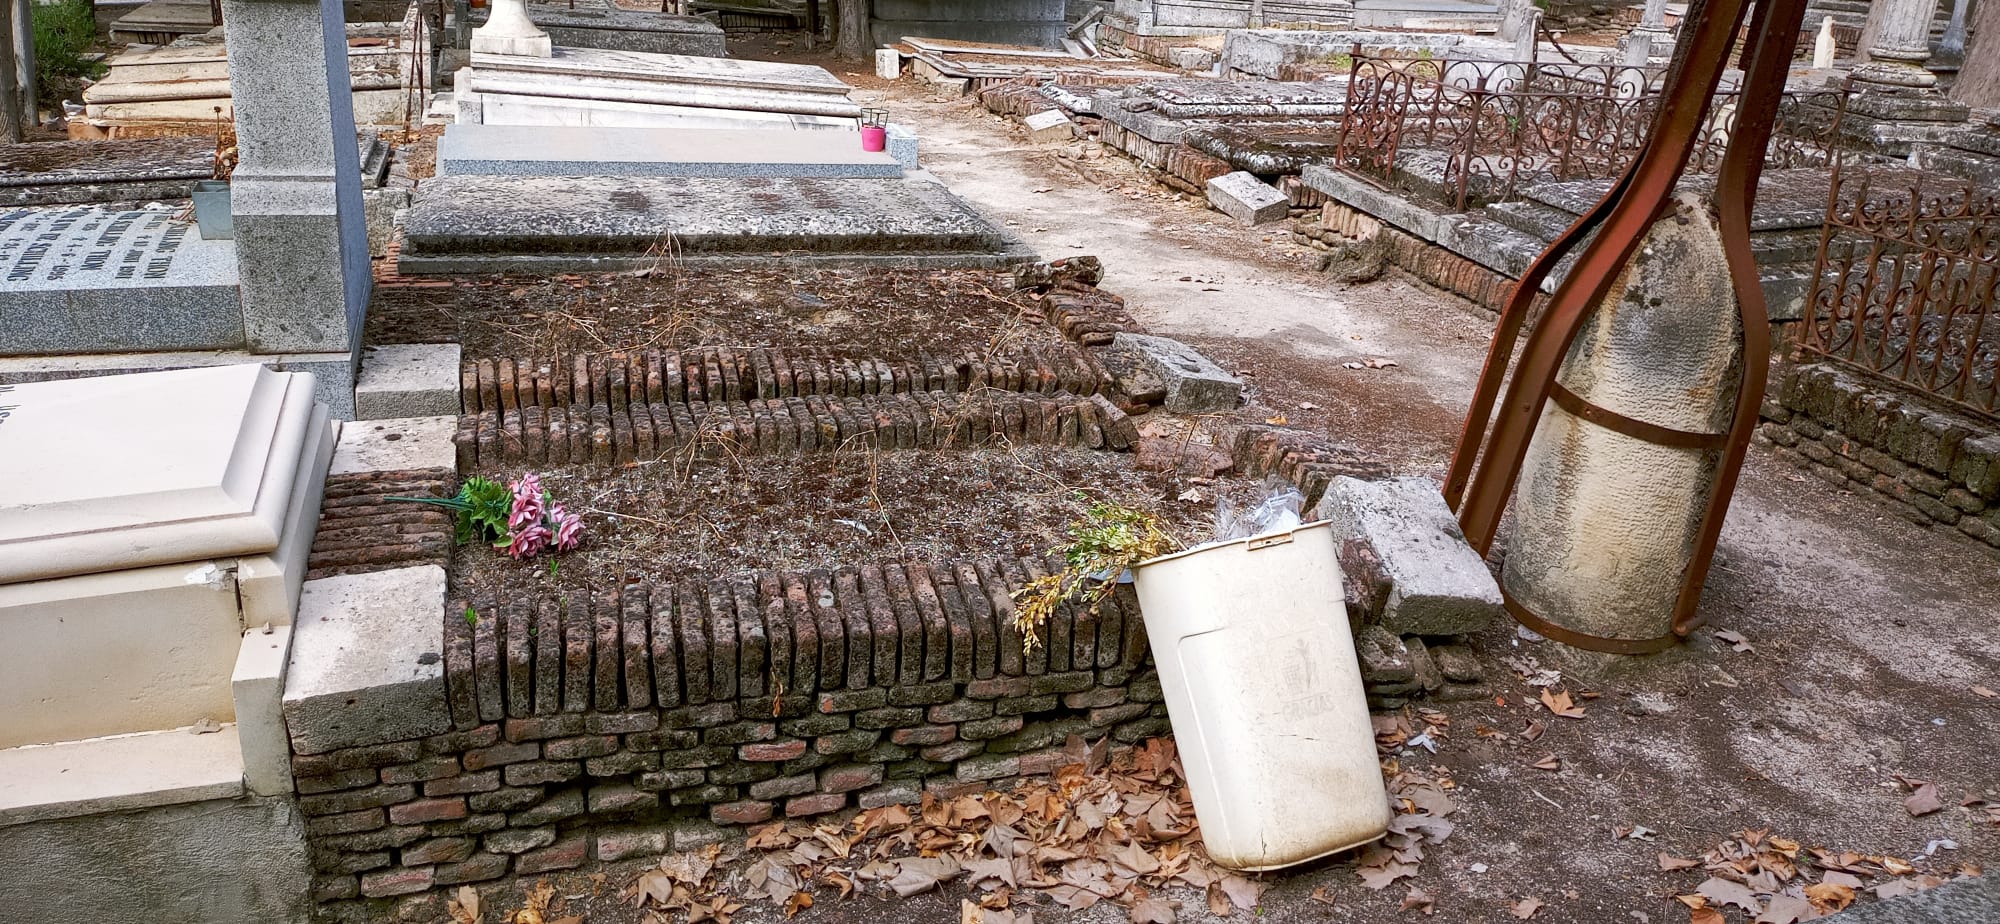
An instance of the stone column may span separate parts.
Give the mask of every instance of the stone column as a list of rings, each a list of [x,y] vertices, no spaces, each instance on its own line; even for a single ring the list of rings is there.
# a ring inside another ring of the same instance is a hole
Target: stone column
[[[1936,76],[1921,66],[1930,55],[1930,28],[1938,0],[1875,0],[1869,11],[1869,31],[1874,37],[1865,50],[1870,60],[1854,69],[1853,77],[1862,83],[1888,87],[1927,88],[1936,85]]]
[[[1956,71],[1962,66],[1966,50],[1967,32],[1966,17],[1973,0],[1954,0],[1949,22],[1929,63],[1930,67],[1940,70]]]
[[[246,345],[252,354],[318,354],[323,379],[341,356],[346,358],[347,407],[351,407],[352,372],[358,356],[364,315],[372,284],[360,185],[360,169],[342,0],[222,0],[239,161],[232,178],[231,193]]]
[[[525,0],[493,0],[487,23],[472,31],[471,48],[473,53],[520,55],[546,58],[552,56],[552,39],[534,24],[528,15]]]
[[[1666,56],[1671,50],[1675,38],[1665,22],[1665,0],[1647,0],[1640,23],[1621,41],[1622,63],[1631,66],[1643,66],[1655,59]]]

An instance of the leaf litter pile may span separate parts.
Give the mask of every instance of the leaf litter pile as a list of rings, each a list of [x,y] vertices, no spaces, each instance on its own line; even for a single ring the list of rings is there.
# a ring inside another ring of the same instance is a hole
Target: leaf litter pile
[[[1069,747],[1076,760],[1045,780],[1031,780],[1008,792],[992,791],[946,799],[928,793],[918,807],[890,806],[861,811],[845,822],[776,822],[753,830],[739,851],[719,845],[666,857],[632,881],[624,896],[659,922],[726,922],[746,907],[762,904],[792,916],[823,903],[863,894],[907,897],[946,887],[962,887],[961,924],[1029,924],[1040,908],[1080,911],[1102,905],[1121,907],[1135,924],[1172,924],[1188,900],[1219,916],[1257,913],[1267,882],[1216,867],[1206,856],[1173,740],[1152,738],[1138,747],[1113,751],[1072,738]],[[1426,844],[1450,834],[1452,803],[1440,784],[1414,774],[1399,773],[1392,779],[1401,811],[1389,836],[1359,853],[1363,881],[1378,888],[1415,873]],[[1323,889],[1314,899],[1331,901]]]
[[[1674,897],[1689,910],[1691,924],[1723,924],[1730,919],[1724,912],[1733,908],[1755,924],[1789,924],[1813,920],[1845,909],[1863,893],[1872,893],[1876,899],[1887,899],[1927,890],[1949,881],[1946,876],[1921,872],[1910,862],[1894,856],[1870,855],[1805,846],[1796,840],[1773,835],[1766,829],[1741,831],[1698,858],[1685,858],[1662,852],[1657,859],[1661,871],[1692,870],[1708,874],[1693,890]],[[1961,864],[1951,874],[1959,878],[1981,875],[1982,869],[1975,864]]]

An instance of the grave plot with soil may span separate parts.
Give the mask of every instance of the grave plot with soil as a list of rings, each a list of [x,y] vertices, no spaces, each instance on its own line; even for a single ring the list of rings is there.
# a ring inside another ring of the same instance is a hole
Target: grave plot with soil
[[[1084,285],[1026,297],[987,274],[770,274],[595,278],[508,287],[494,279],[411,293],[403,308],[376,319],[407,335],[465,336],[457,475],[507,482],[536,471],[550,500],[583,517],[585,536],[577,549],[518,560],[474,542],[452,554],[443,620],[445,691],[434,733],[408,741],[294,758],[325,908],[337,918],[372,919],[390,898],[658,852],[737,826],[974,793],[1067,764],[1070,739],[1131,745],[1170,731],[1134,596],[1127,585],[1095,602],[1056,606],[1030,645],[1015,617],[1017,593],[1060,568],[1070,525],[1100,503],[1149,514],[1180,543],[1207,539],[1218,500],[1249,502],[1273,473],[1318,491],[1336,474],[1375,470],[1365,458],[1303,431],[1259,424],[1261,411],[1173,423],[1119,390],[1096,350],[1131,324],[1115,299]],[[547,307],[552,291],[582,292],[594,303],[550,324]],[[413,327],[426,311],[454,326]]]

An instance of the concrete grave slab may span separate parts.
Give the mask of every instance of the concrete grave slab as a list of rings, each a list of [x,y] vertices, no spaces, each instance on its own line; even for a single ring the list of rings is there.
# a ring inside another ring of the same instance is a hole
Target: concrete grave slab
[[[1502,602],[1497,582],[1481,558],[1466,541],[1435,482],[1421,476],[1367,481],[1344,476],[1334,479],[1310,518],[1331,520],[1340,549],[1341,564],[1349,582],[1358,583],[1365,603],[1380,606],[1380,626],[1400,635],[1455,635],[1480,631],[1501,615]]]
[[[241,350],[205,350],[134,353],[101,353],[48,356],[0,357],[0,386],[105,376],[260,363],[278,371],[309,373],[315,378],[315,400],[327,406],[330,417],[345,420],[354,419],[354,385],[357,363],[354,353],[317,353],[254,354]]]
[[[679,262],[696,263],[749,259],[910,266],[939,265],[1001,266],[1029,258],[1027,249],[941,185],[921,174],[903,179],[441,177],[426,183],[407,217],[401,267],[405,273],[652,266],[660,242],[673,240]]]
[[[1127,354],[1166,385],[1165,409],[1178,413],[1206,413],[1234,409],[1241,395],[1243,384],[1240,378],[1228,373],[1187,345],[1172,339],[1150,335],[1119,333],[1114,339],[1111,349]]]
[[[187,198],[192,182],[214,175],[214,140],[200,137],[117,140],[87,140],[37,143],[0,148],[0,206],[40,206]]]
[[[462,351],[457,343],[438,344],[396,344],[366,347],[363,352],[361,372],[355,387],[356,420],[454,415],[460,413],[459,372]]]
[[[1166,118],[1179,120],[1254,117],[1338,116],[1345,112],[1347,92],[1345,85],[1332,82],[1269,81],[1228,81],[1187,78],[1157,81],[1139,85],[1128,93],[1128,109],[1149,109]]]
[[[904,167],[890,153],[863,151],[859,132],[802,132],[789,129],[705,129],[454,124],[448,127],[438,146],[439,175],[755,177],[902,177]]]
[[[330,475],[390,471],[456,470],[456,448],[452,440],[457,424],[457,415],[441,416],[381,419],[355,422],[342,427],[340,443],[335,447]]]
[[[443,657],[446,574],[434,565],[357,575],[332,577],[306,582],[286,677],[284,712],[294,750],[306,754],[422,737],[448,730],[452,721],[447,704]]]
[[[246,365],[6,386],[0,434],[0,582],[16,582],[223,556],[269,553],[279,547],[314,412],[312,376]]]
[[[229,724],[212,733],[193,734],[186,728],[67,742],[57,745],[0,749],[0,828],[47,820],[239,796],[244,792],[243,769],[236,728]]]
[[[170,209],[118,210],[78,207],[0,211],[0,331],[0,356],[234,348],[245,343],[234,242],[201,240],[192,221],[178,221]]]
[[[848,98],[849,87],[822,68],[804,65],[594,49],[557,47],[551,57],[539,58],[473,53],[471,68],[460,71],[455,86],[461,123],[545,125],[744,127],[746,122],[796,126],[852,127],[861,114],[859,105]]]
[[[1289,200],[1285,195],[1248,172],[1237,171],[1208,181],[1206,185],[1207,200],[1212,206],[1242,224],[1254,226],[1285,220],[1290,214]]]
[[[1074,136],[1074,124],[1061,110],[1051,109],[1029,115],[1022,119],[1022,123],[1027,130],[1030,140],[1035,143],[1049,143],[1070,141]]]

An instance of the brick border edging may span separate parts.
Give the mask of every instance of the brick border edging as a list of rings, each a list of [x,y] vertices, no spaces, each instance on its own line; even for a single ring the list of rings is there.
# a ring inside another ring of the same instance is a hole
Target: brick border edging
[[[1028,558],[931,565],[888,562],[832,571],[656,586],[635,582],[529,606],[524,596],[474,600],[483,617],[468,623],[458,601],[445,613],[447,700],[454,730],[420,739],[292,757],[316,875],[315,898],[332,916],[366,920],[383,912],[383,900],[508,875],[530,875],[666,849],[669,840],[718,837],[722,828],[986,789],[1006,779],[1049,773],[1069,759],[1059,748],[1069,735],[1131,743],[1170,731],[1133,593],[1122,587],[1097,615],[1065,606],[1045,632],[1049,645],[1025,656],[1010,625],[1011,591],[1058,562]]]
[[[372,471],[330,475],[327,479],[308,563],[307,580],[430,564],[447,567],[452,553],[455,528],[451,514],[435,506],[389,501],[389,497],[448,497],[456,490],[457,472],[441,469],[401,471]]]

